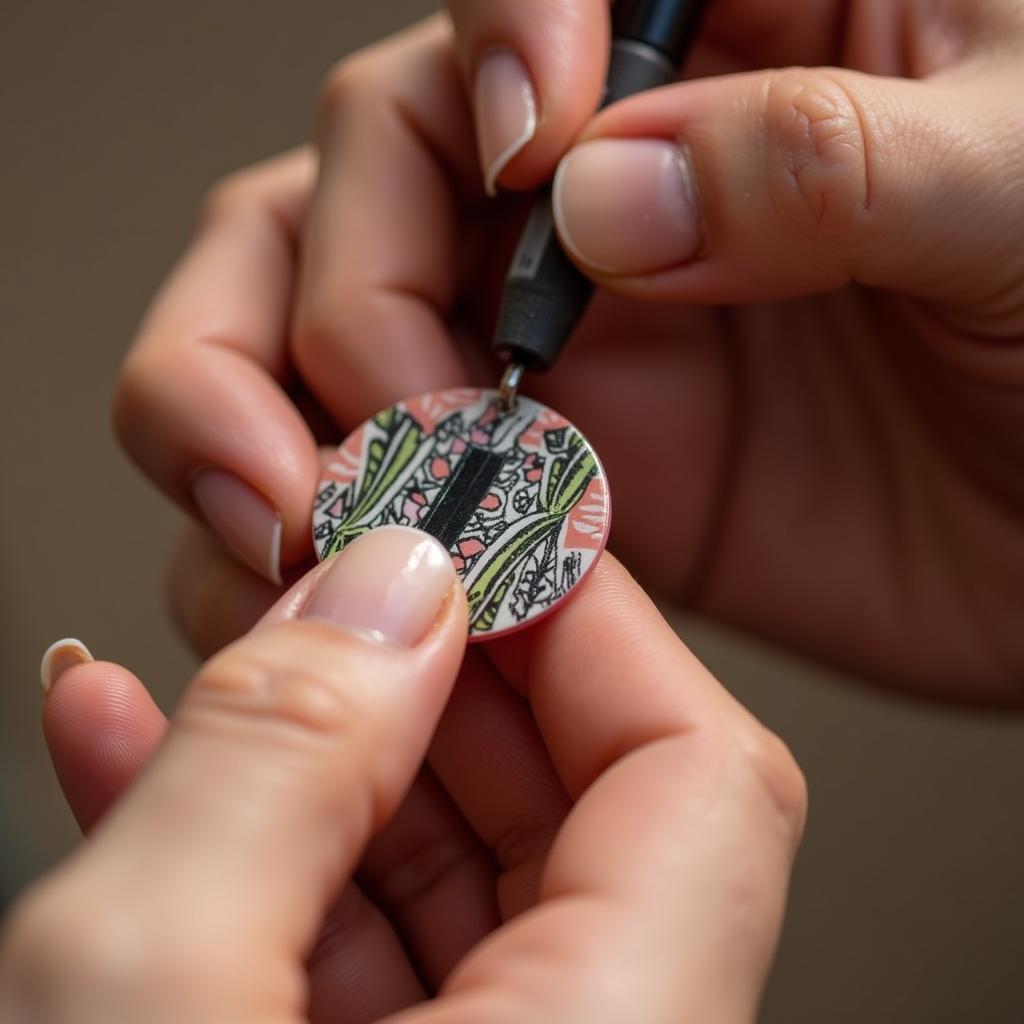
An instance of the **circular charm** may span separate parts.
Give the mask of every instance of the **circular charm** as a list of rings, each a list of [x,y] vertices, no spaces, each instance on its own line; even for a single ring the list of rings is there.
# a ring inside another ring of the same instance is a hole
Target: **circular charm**
[[[490,638],[519,629],[549,612],[564,599],[591,569],[605,545],[610,524],[610,507],[604,472],[592,448],[580,432],[555,411],[520,395],[507,411],[495,390],[461,388],[433,392],[401,402],[367,421],[346,439],[328,466],[318,490],[313,519],[314,541],[319,558],[327,558],[370,529],[386,525],[412,526],[434,535],[449,551],[468,597],[470,640]]]

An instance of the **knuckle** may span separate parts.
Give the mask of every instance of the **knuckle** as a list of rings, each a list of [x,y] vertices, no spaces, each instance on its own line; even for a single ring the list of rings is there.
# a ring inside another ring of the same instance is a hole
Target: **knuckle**
[[[294,747],[328,739],[335,743],[339,737],[357,733],[362,715],[351,689],[339,683],[335,674],[284,656],[276,657],[266,651],[249,653],[229,648],[214,658],[198,673],[183,705],[180,717],[184,724],[226,734],[250,731],[255,728],[276,733],[282,743]],[[345,642],[335,630],[332,643]]]
[[[157,402],[161,396],[160,390],[156,387],[150,359],[137,347],[130,351],[120,367],[115,384],[111,410],[112,421],[115,433],[123,448],[134,457],[142,442]]]
[[[768,181],[771,199],[781,217],[800,232],[819,234],[848,235],[870,208],[869,147],[866,118],[855,95],[841,76],[816,70],[787,69],[769,77],[764,98],[767,137]]]
[[[252,168],[245,168],[227,174],[212,185],[206,192],[200,201],[197,219],[198,226],[236,216],[252,207],[255,192],[259,190],[256,173]]]
[[[769,805],[783,822],[795,842],[801,836],[807,811],[808,797],[806,779],[790,749],[776,734],[759,724],[744,735],[741,746],[746,769]]]
[[[350,54],[335,64],[324,77],[319,91],[318,124],[322,133],[327,132],[353,110],[361,111],[410,93],[423,67],[432,67],[430,57],[440,45],[447,56],[453,37],[450,20],[442,13],[427,18],[388,38]]]
[[[335,362],[335,355],[343,346],[344,325],[338,316],[332,316],[318,305],[311,309],[299,307],[293,334],[293,355],[298,369],[309,379],[314,380]]]
[[[372,332],[370,327],[375,321],[372,304],[366,293],[359,294],[339,277],[329,294],[317,295],[315,285],[304,298],[297,311],[292,340],[292,353],[297,369],[309,380],[316,380],[329,373],[340,372],[356,377],[373,362],[374,352],[362,340]]]
[[[334,65],[326,75],[320,88],[318,109],[321,124],[331,124],[338,115],[350,109],[352,104],[361,100],[366,94],[366,90],[371,87],[376,76],[375,67],[376,61],[371,58],[372,50],[364,50],[345,58]]]

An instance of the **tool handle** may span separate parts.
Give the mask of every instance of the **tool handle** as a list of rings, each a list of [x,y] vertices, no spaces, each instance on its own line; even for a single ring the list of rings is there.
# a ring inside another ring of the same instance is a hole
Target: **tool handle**
[[[527,220],[508,273],[492,346],[498,353],[531,370],[550,370],[585,311],[594,287],[565,254],[556,234],[550,186],[539,195]],[[691,44],[705,6],[704,0],[619,0],[615,5],[614,37],[602,107],[639,92],[675,81],[678,65]]]

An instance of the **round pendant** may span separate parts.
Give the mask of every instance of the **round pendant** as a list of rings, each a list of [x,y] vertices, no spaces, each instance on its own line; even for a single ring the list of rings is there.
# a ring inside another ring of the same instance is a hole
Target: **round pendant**
[[[412,526],[434,535],[448,550],[468,596],[470,640],[488,639],[517,630],[555,609],[584,578],[605,546],[610,524],[610,504],[604,472],[592,447],[575,427],[555,411],[522,395],[505,411],[496,390],[460,388],[437,391],[403,401],[371,418],[347,438],[329,464],[318,489],[313,518],[314,541],[319,559],[324,559],[369,530],[386,525]]]

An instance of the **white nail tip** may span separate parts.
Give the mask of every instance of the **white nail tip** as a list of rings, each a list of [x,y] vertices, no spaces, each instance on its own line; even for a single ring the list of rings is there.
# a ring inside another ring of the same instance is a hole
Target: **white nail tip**
[[[49,693],[55,681],[65,669],[71,667],[67,662],[78,663],[88,663],[95,660],[86,646],[80,641],[74,638],[63,638],[52,643],[43,654],[40,665],[40,681],[44,693]],[[59,662],[65,662],[64,666],[59,668]]]
[[[269,552],[269,558],[267,568],[267,574],[270,580],[276,585],[281,586],[283,582],[281,567],[281,551],[283,531],[283,523],[279,518],[272,531]]]
[[[528,113],[523,132],[492,162],[485,179],[485,190],[488,197],[493,198],[497,195],[497,182],[504,170],[535,136],[537,129],[537,116],[536,105],[531,88],[525,87],[523,93],[524,106]]]

